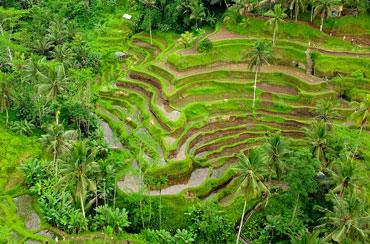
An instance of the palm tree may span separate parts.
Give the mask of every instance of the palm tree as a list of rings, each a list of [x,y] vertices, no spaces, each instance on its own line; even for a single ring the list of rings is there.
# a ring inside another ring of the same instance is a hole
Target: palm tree
[[[321,20],[320,31],[322,31],[323,27],[323,23],[326,13],[326,16],[331,17],[333,7],[336,6],[340,5],[342,3],[338,0],[319,0],[315,8],[314,12],[314,16],[316,16],[318,14],[322,15],[321,16]]]
[[[291,235],[291,244],[319,244],[321,243],[321,239],[318,237],[320,233],[319,231],[315,231],[311,233],[303,230],[301,230],[298,236],[294,235]]]
[[[351,102],[352,107],[353,106],[356,106],[356,110],[351,114],[351,118],[355,120],[356,120],[356,122],[359,129],[360,127],[360,135],[362,132],[363,126],[370,122],[370,94],[367,94],[367,95],[364,101],[360,103],[356,102]]]
[[[319,121],[322,120],[326,123],[327,123],[331,121],[337,117],[337,114],[334,108],[335,103],[333,101],[329,100],[319,100],[316,105],[316,108],[313,110],[317,113],[316,117]]]
[[[362,171],[362,167],[358,166],[356,161],[353,160],[349,153],[346,156],[346,160],[337,162],[333,165],[332,169],[328,169],[329,175],[330,173],[330,178],[327,182],[335,185],[333,192],[335,193],[339,193],[342,200],[345,196],[346,189],[350,189],[350,192],[352,192],[356,189],[360,189],[368,183],[368,178],[361,175],[361,173],[367,170]]]
[[[297,22],[298,16],[300,11],[304,12],[303,11],[305,7],[304,2],[304,0],[291,0],[289,1],[290,5],[290,10],[292,11],[294,7],[295,11],[295,22]]]
[[[151,21],[151,9],[154,8],[158,8],[155,6],[156,0],[140,0],[140,2],[146,6],[148,10],[148,21],[150,33],[150,37],[151,45],[153,44],[152,40],[152,36]]]
[[[46,60],[46,58],[45,57],[41,58],[41,59],[36,56],[32,56],[23,67],[22,73],[24,74],[24,78],[29,81],[37,81],[40,77],[40,75],[43,69],[43,64]]]
[[[51,53],[53,57],[54,57],[56,61],[61,62],[59,63],[69,62],[69,60],[73,55],[73,51],[65,45],[57,45]]]
[[[250,70],[255,69],[255,79],[254,88],[253,105],[253,109],[255,106],[256,92],[257,78],[258,72],[261,68],[263,64],[265,64],[269,65],[269,60],[273,58],[270,54],[271,43],[264,41],[256,41],[255,45],[252,49],[247,55],[247,57],[250,57],[249,65],[248,65]]]
[[[0,111],[3,112],[5,108],[6,116],[6,125],[8,124],[9,116],[8,110],[9,110],[10,101],[10,97],[9,92],[11,88],[10,86],[11,84],[10,80],[11,78],[10,76],[0,72],[0,87],[1,91],[0,104]]]
[[[265,144],[261,145],[264,152],[267,156],[269,165],[269,168],[271,168],[275,171],[278,178],[279,183],[280,182],[281,176],[284,171],[286,167],[286,166],[283,160],[290,152],[289,152],[288,148],[290,144],[290,140],[287,139],[282,137],[280,132],[272,134],[268,132],[268,136]],[[271,179],[272,173],[270,176],[270,187],[271,185]]]
[[[86,140],[82,141],[72,142],[72,148],[71,152],[65,153],[61,159],[57,159],[60,161],[61,170],[60,172],[63,177],[59,180],[58,185],[65,183],[72,186],[74,193],[76,204],[79,200],[84,218],[85,218],[85,210],[89,209],[96,200],[97,199],[96,195],[85,207],[85,203],[89,190],[96,194],[96,186],[95,181],[89,178],[100,172],[100,168],[97,162],[95,162],[95,158],[98,152],[97,148],[89,148],[87,144],[89,142]]]
[[[306,138],[311,148],[313,157],[315,157],[324,164],[324,167],[328,166],[327,165],[326,151],[331,149],[328,143],[328,140],[330,136],[330,135],[327,124],[323,121],[319,121],[321,122],[311,124],[311,128],[303,128],[303,130],[306,136]]]
[[[167,177],[163,176],[160,176],[160,177],[157,183],[157,189],[159,189],[160,196],[159,201],[159,225],[161,230],[161,225],[162,217],[161,213],[162,207],[161,201],[162,195],[162,189],[167,187],[168,180]]]
[[[308,0],[308,2],[311,6],[310,17],[310,21],[312,24],[313,20],[313,14],[315,5],[317,0]]]
[[[189,19],[192,20],[194,19],[196,24],[196,28],[198,28],[198,22],[199,20],[202,21],[204,20],[206,16],[205,7],[203,5],[196,2],[195,2],[190,6],[191,12]]]
[[[249,12],[253,10],[256,6],[256,1],[252,0],[233,0],[235,3],[237,12],[241,15],[245,16],[246,17],[248,13]]]
[[[40,73],[41,79],[45,81],[46,82],[38,85],[38,89],[39,93],[44,92],[46,92],[46,97],[47,101],[51,101],[52,99],[55,103],[56,102],[59,94],[64,91],[67,84],[68,84],[68,80],[66,76],[64,66],[60,65],[55,67],[51,66],[49,69],[49,73],[47,75]]]
[[[315,207],[326,215],[318,220],[324,223],[316,227],[317,230],[324,229],[328,229],[329,231],[327,235],[323,240],[323,242],[328,241],[331,239],[337,242],[341,243],[345,239],[356,241],[364,241],[360,243],[368,243],[369,235],[369,228],[370,218],[369,213],[365,211],[365,207],[363,202],[358,199],[357,194],[357,190],[345,199],[339,199],[332,191],[331,194],[333,206],[333,210],[324,208],[320,206]]]
[[[273,28],[273,46],[275,46],[276,35],[276,31],[278,30],[279,23],[283,23],[284,21],[283,19],[287,17],[287,14],[286,14],[284,9],[281,9],[281,4],[278,4],[274,6],[274,11],[270,10],[264,15],[270,17],[270,19],[265,23],[271,25]]]
[[[53,155],[54,159],[55,168],[55,172],[56,178],[58,173],[58,168],[57,161],[59,157],[61,154],[70,150],[72,145],[72,142],[76,140],[77,138],[77,133],[73,130],[64,131],[64,126],[61,124],[52,124],[46,127],[46,134],[42,135],[40,139],[41,144],[46,148],[47,152]]]
[[[53,46],[51,42],[45,38],[39,38],[33,42],[33,47],[32,49],[37,52],[42,53],[40,54],[45,55],[45,52],[52,48]]]
[[[269,194],[269,191],[263,183],[264,178],[269,172],[267,166],[266,159],[263,154],[262,151],[255,147],[252,147],[249,151],[247,156],[242,152],[237,155],[239,160],[238,164],[233,169],[237,176],[235,180],[239,186],[236,192],[236,195],[243,193],[245,197],[243,211],[236,243],[238,243],[243,223],[246,205],[247,199],[251,199],[255,198],[264,192]]]

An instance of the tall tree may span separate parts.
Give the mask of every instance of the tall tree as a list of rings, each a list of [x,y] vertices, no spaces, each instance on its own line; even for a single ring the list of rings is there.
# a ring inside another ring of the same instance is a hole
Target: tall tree
[[[355,243],[368,243],[369,239],[369,230],[370,216],[368,212],[366,211],[364,203],[359,199],[357,195],[357,190],[344,199],[339,199],[335,193],[331,192],[331,200],[333,205],[333,209],[327,209],[320,206],[315,207],[326,215],[318,220],[323,223],[315,228],[319,230],[322,229],[328,229],[329,231],[325,238],[322,240],[325,241],[334,240],[335,242],[342,243],[343,240],[349,240],[351,244],[356,241],[361,241]]]
[[[287,162],[290,166],[291,169],[285,178],[285,180],[289,185],[288,191],[288,195],[293,199],[294,205],[292,214],[291,225],[294,222],[297,210],[300,202],[306,202],[301,200],[307,198],[309,193],[313,193],[317,191],[317,183],[314,177],[316,176],[316,169],[320,167],[320,164],[318,160],[313,158],[309,152],[305,150],[295,151],[293,155]]]
[[[282,137],[280,132],[272,134],[268,132],[268,136],[266,140],[266,143],[263,144],[262,148],[268,159],[269,167],[274,170],[278,178],[279,183],[280,182],[281,176],[284,171],[286,167],[284,160],[284,159],[289,153],[289,152],[288,148],[290,144],[290,140],[287,139]],[[270,176],[270,185],[271,183],[271,174]]]
[[[303,130],[306,136],[306,139],[310,146],[313,157],[315,157],[322,162],[324,169],[327,165],[327,161],[326,152],[331,149],[328,140],[330,136],[330,135],[327,124],[323,121],[321,121],[317,123],[312,123],[310,128],[303,128]]]
[[[11,76],[0,72],[0,87],[1,91],[0,104],[0,111],[3,112],[5,108],[6,116],[6,125],[8,124],[9,116],[8,109],[9,111],[10,99],[11,80]]]
[[[85,210],[89,209],[92,205],[97,199],[97,197],[93,198],[88,204],[84,205],[89,191],[96,192],[96,184],[92,179],[94,175],[100,172],[100,168],[98,164],[95,160],[95,158],[99,150],[95,148],[91,148],[87,145],[88,141],[86,140],[82,141],[72,142],[72,147],[71,152],[66,153],[57,161],[60,161],[61,170],[60,172],[63,177],[59,180],[58,185],[62,184],[66,184],[71,186],[73,190],[76,203],[79,203],[84,217],[86,217]]]
[[[314,12],[314,16],[317,16],[315,15],[320,14],[321,20],[320,30],[321,32],[323,28],[323,24],[325,16],[330,17],[332,16],[332,10],[334,6],[337,6],[341,4],[342,3],[338,0],[318,0],[318,2],[315,8]]]
[[[289,1],[290,5],[290,10],[292,11],[294,7],[295,13],[295,21],[296,23],[298,18],[299,12],[303,12],[305,8],[304,0],[291,0]]]
[[[190,18],[189,16],[190,20],[195,20],[196,26],[197,29],[198,27],[198,21],[202,21],[206,18],[206,14],[204,5],[201,2],[200,4],[197,2],[193,2],[193,3],[190,7],[191,11]]]
[[[286,14],[284,9],[281,9],[281,4],[276,4],[274,7],[274,11],[270,10],[266,13],[265,12],[265,16],[271,17],[269,18],[271,19],[267,20],[266,24],[269,24],[273,29],[273,46],[275,46],[276,36],[276,31],[278,30],[279,24],[284,22],[284,20],[283,19],[287,17],[287,14]]]
[[[46,134],[42,135],[40,139],[41,144],[46,148],[47,152],[53,155],[55,167],[55,174],[57,178],[58,172],[58,166],[57,161],[60,155],[70,150],[72,145],[72,142],[76,140],[77,138],[77,134],[75,131],[71,130],[65,131],[64,128],[63,124],[51,124],[46,127]]]
[[[359,189],[369,183],[368,177],[362,175],[361,172],[366,172],[366,169],[365,169],[359,165],[359,162],[354,161],[350,153],[347,153],[346,158],[337,162],[335,162],[331,169],[327,169],[330,176],[328,183],[335,185],[333,191],[335,193],[339,193],[340,198],[344,200],[346,190],[349,189],[349,192],[353,192],[355,189]]]
[[[46,96],[47,101],[52,101],[56,102],[59,94],[65,90],[66,86],[68,83],[68,79],[65,72],[64,66],[61,65],[56,67],[50,66],[48,74],[44,74],[40,73],[41,78],[45,83],[40,84],[38,85],[38,89],[39,93],[44,92],[46,92],[45,98]]]
[[[162,189],[167,187],[168,180],[167,177],[161,175],[157,183],[157,190],[158,188],[160,193],[159,204],[159,224],[161,230],[162,216]]]
[[[151,18],[151,12],[152,8],[158,8],[154,5],[156,4],[156,0],[140,0],[141,3],[145,5],[148,11],[148,22],[150,34],[150,37],[151,45],[153,44],[152,39],[152,35]]]
[[[256,92],[257,80],[257,76],[263,64],[265,64],[269,65],[269,60],[273,58],[272,57],[270,53],[271,45],[269,42],[263,41],[257,41],[252,49],[246,56],[250,58],[249,65],[249,69],[255,69],[255,79],[254,88],[253,105],[253,109],[255,106]]]
[[[322,120],[326,123],[330,122],[334,119],[337,118],[337,114],[335,110],[334,111],[335,102],[334,102],[331,100],[319,100],[316,104],[316,108],[312,111],[316,112],[316,117],[319,121]]]
[[[247,199],[251,199],[255,198],[262,193],[270,194],[267,188],[263,183],[264,177],[270,173],[270,172],[267,166],[267,161],[263,153],[259,148],[253,147],[248,152],[247,156],[242,152],[237,155],[239,160],[237,165],[233,169],[237,176],[235,180],[238,184],[238,188],[235,195],[243,194],[245,198],[243,210],[236,243],[240,242],[239,241],[241,231],[244,218],[245,211]]]
[[[352,107],[353,106],[356,106],[356,110],[352,113],[351,118],[355,120],[356,120],[356,122],[359,129],[360,127],[360,135],[362,132],[363,126],[370,122],[370,94],[367,94],[367,95],[363,102],[360,103],[356,102],[351,102]]]

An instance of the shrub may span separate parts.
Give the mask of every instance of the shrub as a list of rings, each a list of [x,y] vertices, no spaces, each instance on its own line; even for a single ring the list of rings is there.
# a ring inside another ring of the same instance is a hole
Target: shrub
[[[206,39],[205,39],[199,42],[199,46],[198,44],[197,50],[200,52],[205,52],[209,51],[213,48],[213,44],[208,38]]]
[[[358,70],[353,72],[352,71],[351,76],[357,80],[362,81],[364,77],[363,74],[364,73],[359,70]]]

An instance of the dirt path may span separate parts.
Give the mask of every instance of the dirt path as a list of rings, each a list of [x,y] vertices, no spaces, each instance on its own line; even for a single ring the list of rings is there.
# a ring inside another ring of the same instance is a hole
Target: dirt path
[[[245,39],[249,38],[248,36],[239,34],[237,33],[232,32],[221,26],[218,32],[208,37],[210,38],[207,38],[211,41],[223,40],[230,39]]]

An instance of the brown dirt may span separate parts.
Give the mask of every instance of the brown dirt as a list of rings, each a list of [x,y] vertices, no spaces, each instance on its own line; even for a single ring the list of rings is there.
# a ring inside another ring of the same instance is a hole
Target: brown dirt
[[[249,37],[245,35],[239,35],[241,34],[234,33],[221,26],[218,32],[213,35],[210,36],[209,39],[211,41],[223,40],[228,39],[245,39]]]
[[[264,83],[258,82],[257,84],[257,88],[268,92],[280,93],[284,94],[293,95],[297,95],[299,94],[299,90],[296,88],[291,86],[285,85],[280,85],[269,83]]]
[[[272,104],[272,94],[270,93],[264,93],[261,95],[260,104],[264,107],[270,107]]]

